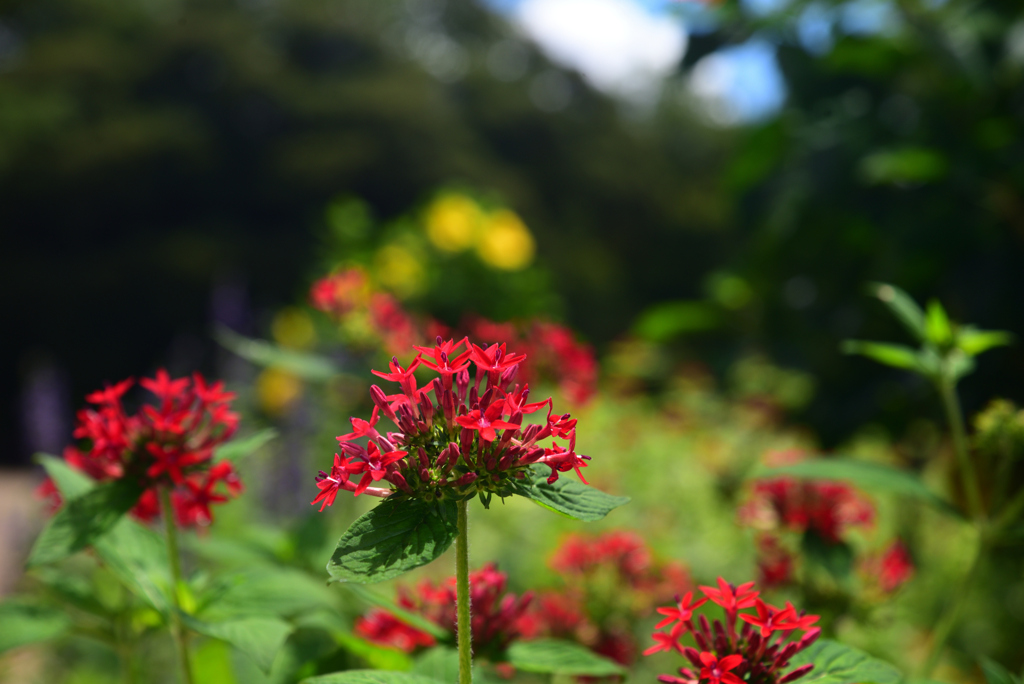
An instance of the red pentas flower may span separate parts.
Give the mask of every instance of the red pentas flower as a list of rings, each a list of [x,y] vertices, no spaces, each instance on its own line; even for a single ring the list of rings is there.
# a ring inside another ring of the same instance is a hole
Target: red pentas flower
[[[390,395],[375,385],[369,392],[375,408],[369,421],[351,418],[352,431],[338,437],[339,450],[330,473],[321,471],[317,479],[318,494],[312,503],[330,506],[340,490],[382,497],[407,496],[433,501],[446,498],[463,499],[479,494],[486,503],[491,495],[511,496],[534,465],[543,465],[551,470],[549,482],[555,481],[561,472],[580,469],[589,457],[575,453],[576,423],[569,415],[553,415],[552,400],[529,404],[529,386],[515,382],[524,355],[509,351],[504,343],[481,348],[467,340],[436,340],[435,347],[417,347],[418,353],[406,366],[393,356],[387,372],[373,370],[374,375],[398,385],[398,392]],[[545,423],[525,423],[524,416],[548,406]],[[416,372],[437,374],[430,382],[421,386]],[[395,431],[384,431],[377,422],[385,417],[394,424]],[[370,487],[375,481],[389,486]],[[357,483],[351,477],[362,474]]]
[[[532,599],[532,594],[527,593],[520,597],[506,592],[507,576],[492,563],[470,574],[473,648],[475,654],[495,656],[502,655],[510,643],[523,636],[520,627],[523,616]],[[456,583],[454,576],[441,583],[423,581],[412,590],[402,586],[398,590],[398,605],[411,612],[421,615],[450,633],[453,642],[456,634]],[[432,645],[435,641],[430,635],[403,622],[392,614],[380,609],[374,609],[356,622],[356,631],[364,638],[378,644],[392,646],[408,652]]]
[[[812,531],[827,543],[838,543],[847,527],[870,525],[874,519],[874,507],[851,487],[842,483],[828,481],[800,480],[790,477],[780,477],[756,481],[754,485],[752,496],[739,510],[740,523],[763,530],[787,529],[796,532]]]
[[[814,665],[806,665],[787,671],[794,656],[814,642],[820,634],[820,629],[812,627],[819,617],[800,613],[791,603],[780,609],[762,602],[753,582],[737,587],[718,577],[717,587],[699,587],[707,598],[725,609],[725,625],[716,619],[712,624],[702,614],[698,620],[693,620],[692,611],[704,600],[690,604],[689,594],[675,607],[658,610],[668,618],[659,623],[659,627],[672,625],[669,632],[655,632],[652,636],[655,642],[644,654],[649,655],[662,651],[679,651],[692,666],[679,668],[678,675],[662,675],[657,678],[665,684],[696,684],[703,681],[712,684],[788,684],[810,671]],[[690,634],[697,647],[684,646],[681,639]],[[739,612],[754,607],[755,614]],[[797,632],[803,632],[799,638],[795,638]]]
[[[80,443],[65,448],[64,457],[68,464],[97,480],[132,478],[138,481],[143,491],[132,513],[145,522],[161,514],[157,488],[170,488],[176,520],[182,526],[206,526],[213,520],[210,505],[223,502],[241,492],[242,486],[229,461],[213,463],[213,451],[233,435],[238,426],[238,416],[229,410],[234,395],[225,391],[222,382],[210,384],[200,375],[174,379],[162,368],[154,378],[143,378],[139,384],[157,398],[157,404],[144,404],[133,414],[125,410],[122,399],[134,383],[129,379],[87,395],[86,399],[92,406],[79,411],[73,435]]]
[[[889,594],[895,591],[912,578],[915,572],[915,567],[907,548],[900,539],[895,539],[881,554],[868,556],[860,565],[860,571],[867,579],[869,586],[873,585],[883,594]]]

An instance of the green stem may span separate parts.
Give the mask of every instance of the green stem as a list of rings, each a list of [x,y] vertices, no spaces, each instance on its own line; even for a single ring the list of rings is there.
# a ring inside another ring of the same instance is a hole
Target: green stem
[[[183,584],[180,558],[177,541],[177,531],[174,521],[169,489],[165,487],[159,487],[160,500],[165,526],[165,539],[169,558],[172,577],[172,605],[170,613],[171,630],[174,641],[180,668],[183,684],[193,684],[193,680],[186,633],[181,619],[180,588]]]
[[[470,610],[470,595],[469,572],[467,500],[460,500],[458,506],[456,549],[457,626],[457,635],[459,659],[459,684],[472,684],[472,640]]]
[[[959,403],[954,384],[946,378],[941,378],[938,383],[938,387],[947,419],[949,423],[953,439],[954,450],[956,455],[967,500],[970,517],[976,521],[980,520],[982,515],[981,497],[976,474],[969,455],[965,428]]]
[[[960,614],[969,597],[973,585],[977,577],[987,546],[987,541],[982,539],[978,541],[978,546],[975,556],[964,580],[957,588],[955,598],[941,618],[936,628],[932,650],[920,675],[919,679],[928,679],[939,662],[946,643],[959,620]]]

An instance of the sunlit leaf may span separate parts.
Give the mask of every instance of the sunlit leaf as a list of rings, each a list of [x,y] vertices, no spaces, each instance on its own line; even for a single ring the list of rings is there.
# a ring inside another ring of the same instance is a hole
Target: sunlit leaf
[[[375,644],[350,633],[342,632],[334,635],[336,640],[345,650],[363,660],[367,666],[380,670],[389,670],[408,671],[412,666],[412,660],[408,654],[396,648],[387,647]]]
[[[871,294],[875,296],[887,306],[894,315],[911,333],[917,340],[922,342],[926,340],[925,317],[924,313],[914,300],[905,291],[891,284],[879,283],[870,283],[868,287]]]
[[[631,498],[611,495],[582,483],[570,476],[562,476],[553,483],[546,482],[551,470],[543,466],[535,466],[531,469],[532,479],[531,484],[520,484],[515,488],[516,493],[526,497],[545,508],[575,519],[590,522],[602,519],[612,510],[629,502]]]
[[[518,669],[531,672],[584,676],[611,676],[624,674],[625,670],[621,665],[609,659],[599,655],[576,643],[554,639],[539,639],[530,641],[516,641],[508,650],[509,661]]]
[[[676,301],[656,304],[644,310],[633,325],[633,332],[641,338],[660,343],[668,341],[684,333],[713,329],[721,325],[720,316],[717,309],[709,303],[700,301]]]
[[[278,432],[272,428],[268,428],[243,439],[234,439],[216,449],[214,453],[214,460],[223,460],[236,461],[248,456],[255,452],[264,445],[278,436]]]
[[[254,340],[238,334],[222,326],[215,331],[214,336],[217,341],[229,350],[259,366],[278,368],[306,380],[319,381],[327,380],[338,374],[338,368],[329,359],[310,353],[286,349],[262,340]]]
[[[387,499],[354,522],[342,536],[327,566],[328,571],[334,580],[370,583],[386,580],[433,561],[448,549],[457,534],[457,504],[452,501],[429,503],[416,499],[395,500]]]
[[[1003,331],[990,331],[978,330],[968,327],[963,327],[957,332],[956,343],[959,349],[969,356],[975,356],[994,347],[1010,345],[1013,340],[1013,334]]]
[[[302,680],[299,684],[438,684],[439,680],[412,673],[378,670],[349,670],[341,672],[315,676]],[[452,684],[450,681],[443,684]]]
[[[915,371],[921,373],[927,373],[918,351],[902,345],[854,340],[848,340],[843,343],[842,349],[845,353],[865,356],[885,365]]]
[[[861,651],[830,640],[821,639],[794,656],[791,662],[791,670],[811,662],[815,668],[798,680],[803,684],[895,684],[903,678],[900,671],[887,662],[874,658]]]
[[[937,300],[931,300],[928,304],[926,312],[926,335],[930,342],[940,347],[944,347],[953,341],[953,332],[951,324],[945,310]]]
[[[56,486],[65,500],[80,496],[94,487],[96,482],[86,474],[74,468],[62,458],[48,454],[38,453],[34,458],[45,470]]]
[[[277,653],[292,630],[292,626],[281,620],[270,618],[250,618],[221,622],[206,622],[184,614],[182,618],[188,628],[203,635],[219,639],[227,642],[252,658],[261,670],[268,673]]]

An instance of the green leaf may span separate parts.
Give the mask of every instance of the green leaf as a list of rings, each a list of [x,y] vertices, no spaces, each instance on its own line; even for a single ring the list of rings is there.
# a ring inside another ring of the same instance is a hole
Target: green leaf
[[[753,472],[752,477],[765,477],[788,476],[811,479],[842,480],[850,482],[869,492],[885,492],[918,499],[930,504],[942,511],[957,516],[961,515],[952,505],[934,493],[915,475],[907,471],[880,464],[844,458],[832,458],[830,459],[813,459],[786,466],[767,469],[758,469]]]
[[[953,332],[951,324],[947,315],[941,304],[936,300],[931,300],[928,304],[926,312],[926,334],[929,341],[940,347],[945,347],[953,341]]]
[[[443,682],[458,682],[459,664],[458,651],[453,648],[442,646],[437,646],[426,651],[415,659],[412,666],[413,673]],[[473,679],[478,679],[475,675]]]
[[[252,658],[262,671],[269,672],[278,651],[284,643],[289,634],[293,631],[293,627],[284,621],[271,618],[252,618],[212,623],[203,621],[183,614],[182,619],[188,628],[200,634],[222,640],[229,643]]]
[[[122,518],[111,531],[98,539],[93,546],[106,566],[136,595],[162,614],[167,615],[171,606],[170,593],[171,581],[167,551],[164,539],[154,531],[129,518]]]
[[[658,343],[664,343],[682,334],[713,329],[721,325],[720,316],[716,307],[704,301],[674,301],[656,304],[644,310],[633,325],[633,332],[640,337]]]
[[[906,346],[894,344],[854,340],[846,340],[842,346],[842,351],[847,354],[853,354],[865,356],[885,365],[910,370],[924,374],[929,373],[919,352]]]
[[[412,673],[380,670],[349,670],[341,672],[316,676],[301,680],[300,684],[438,684],[439,680]],[[443,684],[451,684],[450,681]]]
[[[624,668],[610,659],[598,655],[576,643],[553,639],[541,639],[532,641],[520,641],[513,644],[508,650],[509,661],[518,669],[530,672],[583,676],[605,676],[622,675],[626,672]]]
[[[924,313],[914,300],[905,291],[891,284],[879,283],[869,283],[869,293],[875,296],[887,306],[894,315],[911,333],[917,340],[922,342],[927,339]]]
[[[278,432],[272,428],[268,428],[243,439],[235,439],[219,447],[214,453],[214,460],[219,461],[224,460],[237,461],[252,454],[264,445],[278,436]]]
[[[40,453],[35,455],[35,460],[43,467],[58,489],[65,500],[73,499],[84,494],[94,487],[96,482],[86,474],[75,469],[62,458],[46,454]]]
[[[1021,684],[1020,678],[1009,671],[999,663],[991,659],[984,657],[980,657],[980,662],[987,684]]]
[[[67,500],[61,508],[48,523],[34,545],[28,561],[29,567],[56,562],[92,544],[101,536],[110,530],[137,502],[143,490],[133,478],[123,478],[118,480],[99,484],[80,496]]]
[[[814,663],[815,668],[798,680],[803,684],[895,684],[903,678],[900,671],[887,662],[874,658],[861,651],[830,640],[821,639],[793,657],[789,671],[808,663]]]
[[[337,641],[345,650],[363,660],[365,664],[376,670],[392,670],[407,671],[412,667],[412,660],[408,654],[396,648],[382,646],[368,641],[348,632],[340,632],[333,635]]]
[[[267,617],[294,617],[315,609],[319,606],[333,604],[334,595],[322,582],[299,570],[285,568],[263,567],[223,579],[212,596],[200,597],[202,608],[196,613],[204,619],[212,621],[262,616]]]
[[[48,641],[64,635],[70,628],[70,620],[60,611],[56,609],[20,603],[11,601],[0,603],[0,653],[23,645]]]
[[[859,171],[864,180],[872,184],[891,184],[922,183],[936,180],[944,176],[949,168],[949,162],[939,151],[925,147],[910,146],[900,148],[873,152],[862,159]]]
[[[338,374],[338,370],[333,362],[326,358],[314,354],[281,348],[266,341],[251,339],[236,333],[225,327],[219,327],[214,333],[214,337],[221,345],[250,362],[260,366],[277,368],[304,379],[314,381],[322,381],[327,380]]]
[[[969,356],[975,356],[994,347],[1009,345],[1013,340],[1013,334],[1003,331],[984,331],[965,326],[959,330],[956,339],[956,343],[960,350]]]
[[[809,529],[803,536],[801,546],[807,559],[823,567],[836,579],[843,579],[849,576],[853,566],[853,552],[850,546],[842,542],[830,542]]]
[[[401,607],[393,601],[362,585],[346,583],[340,585],[344,590],[353,594],[369,604],[385,609],[403,622],[415,628],[428,633],[437,638],[444,638],[450,635],[449,631],[420,615],[407,610]]]
[[[564,476],[549,484],[547,480],[550,470],[543,466],[535,466],[531,469],[532,475],[532,484],[526,485],[518,482],[514,492],[532,500],[543,507],[572,518],[588,522],[596,521],[603,518],[612,510],[629,502],[631,498],[611,495],[584,484],[572,478]]]
[[[449,548],[457,534],[457,510],[455,502],[429,503],[416,499],[387,499],[356,520],[342,536],[326,568],[334,580],[370,583],[386,580],[433,561]]]

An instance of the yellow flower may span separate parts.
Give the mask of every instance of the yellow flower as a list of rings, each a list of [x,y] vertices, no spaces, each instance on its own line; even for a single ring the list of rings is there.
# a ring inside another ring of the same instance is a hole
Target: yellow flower
[[[501,210],[491,213],[487,218],[481,238],[477,246],[480,259],[493,268],[510,271],[522,270],[532,262],[535,252],[535,244],[533,236],[517,214],[508,210]]]
[[[316,341],[316,333],[311,319],[303,310],[293,307],[288,307],[280,311],[274,316],[271,326],[271,332],[274,339],[280,346],[298,349],[304,349],[309,347]]]
[[[256,385],[257,397],[261,407],[268,415],[281,416],[302,393],[302,383],[296,376],[276,368],[268,368],[258,375]]]
[[[482,213],[478,205],[469,197],[459,194],[445,194],[436,199],[427,209],[425,221],[427,235],[431,242],[439,249],[450,252],[461,252],[473,246],[479,238]]]
[[[389,244],[378,250],[374,262],[374,270],[377,280],[386,287],[402,298],[414,295],[423,289],[425,278],[425,271],[417,256],[410,250],[402,245],[394,244]]]

